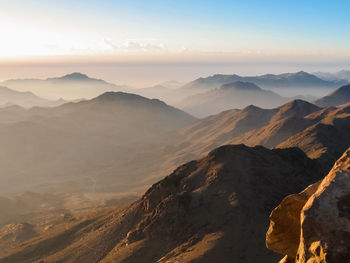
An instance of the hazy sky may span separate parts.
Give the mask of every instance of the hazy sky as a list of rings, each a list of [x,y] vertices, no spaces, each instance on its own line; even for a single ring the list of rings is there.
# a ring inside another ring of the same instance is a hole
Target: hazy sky
[[[176,78],[188,79],[198,75],[214,72],[253,74],[268,71],[308,69],[339,69],[348,66],[350,61],[350,21],[349,17],[350,1],[328,0],[261,1],[263,0],[191,1],[148,0],[143,1],[93,0],[0,0],[0,71],[0,78],[40,76],[60,74],[70,70],[88,72],[118,82],[141,84]]]

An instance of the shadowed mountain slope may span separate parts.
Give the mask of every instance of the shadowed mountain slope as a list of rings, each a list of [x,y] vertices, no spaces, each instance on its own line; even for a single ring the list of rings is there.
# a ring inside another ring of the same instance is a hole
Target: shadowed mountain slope
[[[297,148],[271,150],[261,147],[250,148],[242,145],[224,146],[212,151],[205,158],[182,165],[166,178],[152,186],[142,197],[127,208],[87,219],[61,232],[48,233],[25,243],[6,257],[2,258],[0,262],[31,262],[35,261],[54,262],[124,262],[215,262],[219,257],[221,262],[273,262],[280,257],[268,251],[265,247],[265,234],[268,224],[268,214],[287,194],[299,191],[307,185],[316,181],[323,176],[315,161],[308,159],[304,153]]]
[[[346,85],[348,86],[344,86],[336,90],[328,95],[317,100],[314,103],[319,106],[324,107],[335,106],[339,106],[345,104],[350,103],[350,85]]]
[[[176,145],[174,145],[164,159],[162,166],[163,171],[169,172],[169,168],[198,157],[209,152],[213,148],[226,144],[238,144],[243,143],[249,146],[262,145],[269,148],[300,147],[310,158],[321,158],[322,164],[328,167],[324,169],[330,169],[335,160],[343,153],[346,148],[350,146],[349,136],[350,130],[350,117],[349,107],[345,106],[338,108],[331,107],[327,108],[320,108],[310,103],[299,100],[295,100],[277,108],[268,110],[259,108],[254,106],[249,106],[242,110],[231,110],[199,120],[184,128],[180,132],[180,138]]]
[[[274,109],[263,109],[252,105],[247,107],[242,110],[231,110],[199,120],[187,126],[180,131],[180,141],[171,149],[171,153],[168,154],[163,166],[164,168],[173,167],[191,159],[197,158],[202,155],[207,153],[212,149],[221,145],[234,143],[235,144],[244,143],[251,146],[262,144],[268,147],[273,147],[299,132],[312,125],[315,121],[306,119],[304,117],[321,109],[310,103],[299,100],[295,100]]]
[[[350,105],[337,108],[327,108],[314,113],[305,118],[312,121],[315,123],[302,131],[290,137],[290,138],[278,145],[278,147],[299,147],[312,158],[319,158],[331,168],[333,164],[350,145]]]

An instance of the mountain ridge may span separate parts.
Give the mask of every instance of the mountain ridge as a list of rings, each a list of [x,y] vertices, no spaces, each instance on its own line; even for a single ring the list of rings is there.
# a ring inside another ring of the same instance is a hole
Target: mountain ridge
[[[320,88],[341,86],[349,83],[345,81],[329,81],[323,80],[311,74],[302,71],[294,73],[285,73],[276,75],[272,74],[268,74],[257,76],[240,76],[235,74],[231,75],[216,74],[205,78],[200,78],[189,83],[182,87],[188,89],[194,88],[197,89],[201,89],[216,88],[223,84],[226,84],[231,82],[238,81],[251,82],[264,88],[274,88],[299,87],[297,86],[306,87],[320,87]]]
[[[132,92],[137,91],[130,87],[122,85],[116,85],[105,81],[101,79],[91,78],[87,75],[79,72],[73,72],[59,77],[55,77],[44,79],[12,79],[1,82],[0,85],[4,85],[12,89],[20,91],[31,91],[40,96],[45,98],[56,99],[62,98],[68,100],[83,99],[81,98],[89,99],[93,98],[107,91],[115,91]]]
[[[232,109],[243,108],[251,104],[259,107],[272,108],[288,101],[288,99],[283,97],[272,91],[262,89],[253,83],[249,82],[236,81],[221,85],[219,88],[212,89],[208,91],[194,95],[188,97],[176,105],[180,108],[198,117],[204,117],[222,112],[223,110]]]
[[[337,106],[343,105],[349,103],[350,101],[350,85],[345,85],[347,86],[343,86],[337,89],[326,96],[319,99],[314,102],[317,105],[322,107]]]
[[[311,103],[299,100],[295,100],[273,109],[264,109],[254,106],[248,106],[242,110],[230,110],[198,120],[180,130],[179,135],[179,140],[167,155],[162,167],[169,172],[168,167],[173,167],[181,163],[205,154],[212,149],[225,144],[238,144],[243,143],[249,146],[262,145],[266,147],[273,148],[300,147],[310,158],[321,158],[323,164],[329,168],[345,149],[343,149],[350,146],[350,142],[346,135],[350,130],[350,117],[349,106],[321,108]]]
[[[61,104],[67,102],[58,100],[54,101],[52,100],[48,100],[37,96],[33,93],[29,91],[17,91],[4,86],[0,86],[0,106],[2,106],[17,105],[22,107],[29,108],[37,106],[46,107],[50,107],[57,106]]]
[[[63,259],[67,262],[74,262],[78,260],[86,262],[177,262],[191,262],[195,260],[203,262],[212,262],[220,256],[221,262],[231,262],[233,257],[239,262],[270,262],[278,259],[278,255],[271,253],[265,248],[264,233],[268,224],[267,212],[288,193],[294,192],[310,182],[316,181],[322,174],[313,160],[308,159],[304,153],[297,148],[269,150],[260,146],[252,148],[241,145],[221,146],[212,151],[206,156],[196,161],[192,161],[179,167],[171,174],[152,186],[139,200],[122,210],[102,214],[97,218],[89,218],[64,232],[42,236],[27,242],[20,248],[0,260],[1,263],[22,260],[29,263],[33,258],[55,263]],[[66,236],[67,242],[62,246],[60,242],[62,236]],[[58,245],[52,247],[49,240]],[[251,250],[246,250],[247,245]]]

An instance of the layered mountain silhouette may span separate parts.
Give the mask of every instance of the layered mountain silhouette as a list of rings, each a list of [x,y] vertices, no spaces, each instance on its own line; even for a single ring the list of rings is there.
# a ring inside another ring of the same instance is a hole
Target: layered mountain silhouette
[[[281,257],[265,248],[265,233],[269,224],[268,215],[288,194],[296,193],[322,178],[350,145],[350,106],[323,107],[301,100],[294,100],[272,109],[266,109],[252,105],[239,109],[229,110],[198,120],[187,113],[156,99],[150,99],[134,94],[119,92],[106,92],[90,100],[67,103],[57,107],[27,109],[17,106],[13,106],[0,109],[0,169],[0,190],[4,194],[27,190],[50,193],[45,204],[34,200],[43,199],[45,195],[30,193],[19,199],[3,197],[0,201],[3,213],[0,218],[0,232],[1,262],[215,262],[219,257],[221,262],[274,262]],[[116,208],[75,217],[63,213],[63,219],[56,222],[52,228],[45,217],[42,225],[31,222],[8,222],[9,218],[17,218],[23,211],[14,200],[31,200],[36,206],[23,206],[34,211],[51,211],[51,216],[57,216],[58,210],[66,211],[66,204],[81,206],[82,200],[77,201],[75,194],[110,192],[136,195],[167,174],[171,174],[154,185],[136,202]],[[260,89],[256,84],[240,82],[226,84],[209,92],[227,92],[226,97],[233,92],[267,92],[271,97],[274,93]],[[89,77],[79,74],[75,74],[50,82],[90,82]],[[6,241],[16,239],[14,249],[5,248]],[[66,196],[63,200],[52,199],[51,195]],[[226,98],[212,95],[206,98]]]
[[[84,74],[76,72],[62,76],[62,77],[43,79],[14,79],[5,81],[0,84],[9,88],[20,91],[30,91],[44,98],[54,99],[56,100],[62,98],[68,100],[82,99],[80,98],[90,99],[108,91],[118,91],[131,92],[135,90],[126,86],[119,86],[100,79],[91,78]]]
[[[225,110],[235,108],[243,108],[251,104],[262,107],[271,108],[284,103],[289,100],[271,91],[265,90],[262,89],[253,83],[237,81],[232,83],[224,84],[219,88],[215,89],[188,97],[177,105],[180,108],[196,116],[201,117],[219,113]]]
[[[13,105],[17,105],[23,107],[28,108],[36,106],[47,107],[58,106],[64,103],[66,102],[63,100],[56,100],[58,101],[49,100],[42,98],[39,97],[30,92],[22,92],[10,89],[6,87],[0,86],[0,107],[4,107]]]
[[[68,192],[74,189],[78,191],[83,190],[94,191],[100,189],[128,189],[127,185],[141,184],[135,177],[145,175],[149,169],[153,170],[162,154],[161,149],[171,142],[167,137],[167,133],[185,126],[195,119],[191,116],[158,100],[151,100],[137,95],[119,92],[107,92],[93,99],[76,103],[69,103],[53,108],[35,108],[28,110],[17,108],[0,110],[0,141],[2,146],[0,150],[0,169],[2,174],[0,187],[3,194],[17,190],[42,189],[64,190]],[[111,180],[120,186],[111,186]]]
[[[350,103],[350,85],[346,85],[339,88],[333,92],[328,95],[317,100],[314,103],[319,106],[324,107],[335,106],[339,106],[345,104]]]
[[[60,192],[64,189],[69,192],[100,191],[133,191],[142,192],[144,188],[183,163],[200,157],[217,147],[226,144],[238,144],[243,143],[249,146],[261,145],[272,148],[300,147],[310,158],[321,158],[328,168],[350,144],[348,133],[350,129],[349,120],[350,112],[348,106],[323,108],[301,100],[296,100],[273,109],[263,109],[252,105],[240,110],[229,110],[197,121],[191,116],[156,99],[149,99],[133,94],[108,92],[91,100],[65,104],[54,108],[35,108],[28,110],[18,107],[0,108],[0,139],[3,146],[0,150],[0,169],[3,175],[1,184],[3,193],[35,189],[41,191],[49,189]],[[17,160],[15,164],[10,160]],[[256,89],[254,84],[251,89]]]
[[[242,145],[236,146],[224,146],[212,151],[205,157],[181,166],[163,180],[155,184],[138,200],[125,208],[121,208],[83,219],[60,231],[49,231],[39,237],[28,241],[2,258],[0,262],[31,262],[35,261],[52,262],[174,262],[215,262],[219,258],[221,262],[260,262],[274,262],[280,257],[265,248],[265,234],[268,224],[268,214],[287,194],[296,192],[321,178],[323,174],[316,162],[306,157],[304,153],[296,148],[269,150],[263,147],[250,148]]]
[[[167,155],[163,165],[164,169],[178,165],[184,162],[198,157],[221,145],[228,144],[238,144],[243,143],[249,146],[261,145],[271,148],[275,148],[300,147],[310,158],[321,158],[329,169],[333,163],[350,145],[350,140],[348,135],[350,131],[350,106],[322,108],[308,102],[300,100],[295,100],[274,109],[264,109],[254,106],[249,106],[241,110],[231,110],[199,120],[184,128],[180,132],[181,138],[177,144],[173,147],[171,153]]]
[[[348,84],[348,82],[344,80],[334,80],[330,81],[324,80],[319,78],[314,75],[302,71],[295,73],[286,73],[277,75],[269,74],[258,76],[247,76],[247,77],[236,75],[226,75],[218,74],[204,78],[200,78],[189,83],[184,86],[184,88],[189,89],[203,90],[217,88],[224,84],[226,84],[238,81],[247,82],[251,82],[263,88],[269,89],[270,88],[335,88],[340,86]]]

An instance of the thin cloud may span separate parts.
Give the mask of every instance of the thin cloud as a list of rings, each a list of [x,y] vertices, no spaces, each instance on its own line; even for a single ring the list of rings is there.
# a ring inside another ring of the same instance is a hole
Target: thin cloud
[[[136,41],[130,40],[124,42],[120,44],[112,41],[108,39],[105,39],[104,42],[111,47],[114,51],[125,52],[144,52],[142,53],[151,52],[161,52],[168,51],[168,49],[165,44],[161,43],[152,43],[144,41],[144,42],[140,41]]]

